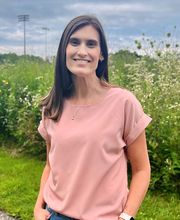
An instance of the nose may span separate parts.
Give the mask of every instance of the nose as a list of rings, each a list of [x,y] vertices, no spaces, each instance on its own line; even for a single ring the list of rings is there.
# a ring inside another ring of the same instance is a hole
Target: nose
[[[78,49],[77,54],[82,57],[85,57],[87,54],[87,49],[86,45],[82,44],[78,47]]]

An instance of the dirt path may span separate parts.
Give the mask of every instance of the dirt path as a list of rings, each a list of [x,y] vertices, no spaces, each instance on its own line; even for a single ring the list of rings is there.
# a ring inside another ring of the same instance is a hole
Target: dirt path
[[[9,216],[1,211],[0,212],[0,220],[15,220],[15,219]]]

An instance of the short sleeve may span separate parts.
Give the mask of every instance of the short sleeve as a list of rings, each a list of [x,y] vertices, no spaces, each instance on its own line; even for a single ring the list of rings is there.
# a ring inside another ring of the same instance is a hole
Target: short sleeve
[[[50,138],[47,131],[45,124],[44,113],[44,107],[42,110],[42,118],[40,122],[38,127],[38,131],[43,138],[46,142],[50,143]]]
[[[127,146],[133,143],[138,136],[142,133],[144,129],[148,126],[152,119],[151,117],[144,113],[142,106],[134,94],[130,92],[127,99],[125,103],[124,112],[124,127],[123,138]]]

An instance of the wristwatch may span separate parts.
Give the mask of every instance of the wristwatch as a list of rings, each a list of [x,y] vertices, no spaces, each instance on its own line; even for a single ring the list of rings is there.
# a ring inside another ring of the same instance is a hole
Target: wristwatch
[[[134,218],[126,213],[121,213],[119,217],[120,217],[125,220],[136,220]]]

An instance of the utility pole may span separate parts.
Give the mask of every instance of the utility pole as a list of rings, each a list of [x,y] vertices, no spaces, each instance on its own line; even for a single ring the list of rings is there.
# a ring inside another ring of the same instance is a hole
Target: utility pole
[[[24,22],[24,55],[26,55],[26,22],[29,21],[29,15],[18,15],[18,22]]]
[[[46,27],[42,27],[42,28],[45,32],[45,60],[47,60],[47,31],[51,30],[50,29]]]

